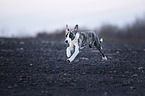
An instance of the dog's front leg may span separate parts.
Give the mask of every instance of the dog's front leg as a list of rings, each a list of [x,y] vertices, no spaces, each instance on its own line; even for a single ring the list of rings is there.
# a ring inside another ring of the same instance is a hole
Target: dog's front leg
[[[66,61],[71,62],[72,62],[78,54],[79,52],[79,47],[77,43],[75,46],[75,51],[71,57]]]
[[[71,47],[67,47],[66,52],[67,57],[69,58],[71,55],[71,51],[74,49]]]
[[[66,53],[66,54],[68,58],[71,57],[71,52],[74,48],[73,49],[73,44],[71,42],[68,48],[67,46]]]

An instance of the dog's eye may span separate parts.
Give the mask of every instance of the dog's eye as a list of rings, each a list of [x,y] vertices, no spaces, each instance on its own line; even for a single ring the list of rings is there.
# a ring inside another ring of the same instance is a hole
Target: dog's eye
[[[70,39],[71,37],[72,41],[75,37],[73,33],[70,33],[69,36]]]
[[[73,36],[73,34],[71,32],[69,35],[69,38],[72,38]]]

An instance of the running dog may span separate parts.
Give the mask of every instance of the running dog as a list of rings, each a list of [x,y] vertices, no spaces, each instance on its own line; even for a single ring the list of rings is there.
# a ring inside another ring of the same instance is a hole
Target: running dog
[[[68,27],[68,25],[66,25],[66,30],[65,34],[66,40],[65,38],[65,43],[68,43],[69,45],[69,47],[67,47],[66,52],[66,54],[69,59],[67,59],[68,62],[72,62],[78,54],[79,53],[79,49],[83,49],[87,44],[91,49],[93,44],[97,49],[98,49],[102,56],[103,61],[104,60],[107,60],[107,58],[102,51],[103,51],[101,46],[101,42],[103,42],[103,40],[101,37],[100,41],[98,37],[95,33],[96,32],[78,32],[78,25],[75,26],[73,30],[69,30]],[[75,49],[74,53],[72,54],[71,54],[74,49]]]

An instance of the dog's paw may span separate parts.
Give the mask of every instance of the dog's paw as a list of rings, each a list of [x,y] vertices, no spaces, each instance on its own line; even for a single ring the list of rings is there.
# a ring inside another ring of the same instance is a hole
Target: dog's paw
[[[69,64],[71,62],[68,58],[67,61]]]
[[[106,56],[101,58],[104,60],[107,61],[107,57]]]

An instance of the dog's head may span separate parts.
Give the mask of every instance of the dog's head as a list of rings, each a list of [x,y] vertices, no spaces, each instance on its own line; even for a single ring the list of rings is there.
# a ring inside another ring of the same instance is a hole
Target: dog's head
[[[75,34],[78,30],[78,25],[75,26],[73,30],[69,30],[68,27],[68,25],[66,25],[66,29],[65,36],[66,40],[65,38],[65,43],[69,43],[74,40],[75,36]]]

